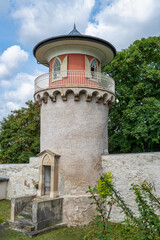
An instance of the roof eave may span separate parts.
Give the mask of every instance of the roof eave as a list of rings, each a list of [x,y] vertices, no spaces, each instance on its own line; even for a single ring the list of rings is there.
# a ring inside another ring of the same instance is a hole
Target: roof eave
[[[79,40],[90,41],[98,43],[107,46],[105,47],[109,47],[112,51],[114,55],[115,58],[116,54],[116,50],[114,46],[112,44],[105,40],[95,37],[87,35],[61,35],[59,36],[58,36],[46,39],[41,41],[37,44],[36,45],[33,49],[33,54],[35,57],[36,59],[36,51],[43,46],[50,43],[59,41],[68,40]]]

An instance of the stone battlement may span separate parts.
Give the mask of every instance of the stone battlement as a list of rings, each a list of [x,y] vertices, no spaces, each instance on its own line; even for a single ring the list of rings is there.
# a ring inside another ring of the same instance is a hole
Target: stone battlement
[[[80,88],[74,87],[70,88],[64,87],[62,87],[57,88],[50,88],[43,90],[40,91],[35,94],[35,99],[36,103],[40,106],[42,105],[42,102],[46,104],[47,103],[49,98],[52,102],[56,102],[57,100],[57,96],[60,95],[63,101],[67,101],[68,100],[68,96],[69,94],[73,94],[74,96],[74,101],[79,101],[82,99],[85,99],[86,102],[90,102],[94,100],[97,103],[102,103],[105,105],[108,103],[109,106],[112,106],[114,103],[115,99],[115,95],[111,92],[104,90],[97,89],[91,88]],[[86,97],[84,98],[82,97],[82,95]]]

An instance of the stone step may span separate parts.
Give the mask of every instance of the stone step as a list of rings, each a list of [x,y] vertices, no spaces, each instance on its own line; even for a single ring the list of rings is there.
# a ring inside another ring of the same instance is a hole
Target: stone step
[[[42,234],[52,230],[56,230],[60,228],[67,227],[67,224],[65,223],[59,223],[61,224],[56,224],[56,225],[44,228],[45,229],[37,230],[29,231],[24,234],[26,234],[30,237],[33,237],[39,234]]]
[[[18,217],[18,219],[23,218],[31,220],[32,218],[32,214],[30,214],[27,212],[21,212]]]
[[[26,211],[28,210],[24,210],[18,215],[21,216],[28,218],[32,218],[32,212]]]
[[[12,229],[16,229],[17,231],[25,233],[29,233],[35,231],[35,227],[32,221],[32,202],[31,202],[27,204],[22,211],[21,211],[17,217],[15,222],[13,224],[11,221],[10,226]]]
[[[32,219],[32,202],[30,203],[28,203],[24,209],[23,209],[19,215],[20,216],[26,217],[27,218]]]
[[[32,221],[28,219],[26,219],[21,216],[20,217],[17,221],[14,222],[14,228],[28,230],[26,231],[30,232],[35,230],[35,226],[34,226]]]
[[[28,203],[27,206],[32,207],[32,201]]]
[[[32,211],[32,203],[33,202],[29,203],[23,208],[26,209],[29,211]]]
[[[20,222],[20,224],[24,225],[22,224],[26,225],[24,224],[28,224],[32,225],[33,224],[31,220],[30,219],[26,219],[25,217],[20,216],[20,219],[19,217],[18,222]]]

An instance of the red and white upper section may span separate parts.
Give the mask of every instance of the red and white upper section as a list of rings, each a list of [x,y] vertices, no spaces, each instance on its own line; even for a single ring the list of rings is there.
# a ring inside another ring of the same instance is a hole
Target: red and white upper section
[[[33,52],[35,57],[39,63],[49,67],[49,78],[48,87],[65,86],[79,86],[96,87],[100,87],[99,82],[101,70],[101,66],[103,67],[114,59],[116,52],[115,48],[108,42],[102,39],[90,36],[80,34],[74,24],[74,28],[68,35],[64,35],[50,38],[42,41],[34,47]]]

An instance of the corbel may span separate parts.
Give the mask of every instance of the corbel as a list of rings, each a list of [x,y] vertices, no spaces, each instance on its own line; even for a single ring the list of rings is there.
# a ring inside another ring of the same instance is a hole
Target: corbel
[[[63,101],[67,101],[67,99],[66,95],[62,94],[61,96]]]
[[[50,98],[52,102],[56,102],[56,96],[54,94],[53,96],[49,95]]]
[[[79,94],[75,93],[74,95],[74,99],[75,101],[79,101]]]
[[[87,94],[86,97],[86,102],[91,102],[92,98],[92,95],[91,94]]]
[[[43,95],[42,100],[46,105],[48,102],[48,97],[44,96]]]

